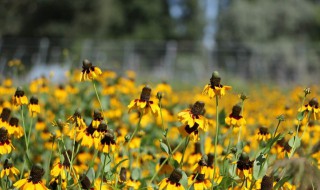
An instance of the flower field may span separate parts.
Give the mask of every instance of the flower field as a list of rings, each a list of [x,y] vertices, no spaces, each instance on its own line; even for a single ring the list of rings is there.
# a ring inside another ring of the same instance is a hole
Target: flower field
[[[320,110],[317,99],[319,87],[297,87],[286,91],[276,87],[263,87],[242,92],[233,88],[231,84],[224,84],[224,78],[216,71],[207,77],[208,84],[201,84],[187,91],[177,91],[170,86],[170,81],[154,84],[140,84],[135,81],[139,77],[132,71],[127,71],[124,77],[112,71],[100,69],[88,60],[84,60],[81,68],[66,73],[68,80],[61,84],[56,84],[48,78],[41,77],[19,87],[9,78],[3,79],[0,89],[1,98],[0,105],[0,147],[1,189],[41,190],[46,189],[161,189],[175,190],[186,189],[194,190],[215,189],[260,189],[264,190],[279,189],[320,189],[320,128],[319,124]]]

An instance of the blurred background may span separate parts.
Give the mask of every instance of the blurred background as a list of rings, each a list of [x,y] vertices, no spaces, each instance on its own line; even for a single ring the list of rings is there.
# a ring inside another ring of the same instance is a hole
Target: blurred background
[[[122,74],[127,70],[134,70],[143,81],[169,81],[173,83],[177,81],[187,84],[195,84],[203,81],[208,82],[212,72],[216,69],[225,76],[226,80],[234,80],[244,84],[248,81],[286,85],[295,84],[318,84],[320,71],[320,0],[290,0],[286,1],[272,0],[129,0],[85,0],[77,1],[67,0],[63,1],[51,0],[22,0],[16,1],[2,0],[0,4],[0,71],[3,76],[9,76],[16,72],[30,80],[43,75],[48,75],[50,71],[54,72],[57,80],[62,78],[66,70],[74,68],[81,68],[81,61],[86,58],[103,69],[110,69]],[[15,63],[11,60],[20,61],[24,64],[14,71],[10,67]]]

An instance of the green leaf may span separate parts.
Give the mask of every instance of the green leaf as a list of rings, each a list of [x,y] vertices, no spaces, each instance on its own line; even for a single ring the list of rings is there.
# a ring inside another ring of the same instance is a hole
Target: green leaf
[[[294,137],[291,137],[288,143],[291,148],[292,146],[292,149],[298,149],[296,148],[300,147],[301,143],[301,141],[300,137],[296,136],[292,136]]]
[[[299,112],[297,115],[297,119],[298,121],[302,121],[304,117],[304,110],[303,112]]]
[[[139,168],[133,168],[132,171],[131,178],[134,180],[138,180],[140,178],[140,174],[141,172]]]
[[[222,180],[219,185],[219,188],[217,189],[227,189],[233,186],[236,186],[237,183],[236,180],[235,180],[232,178],[228,176],[224,176]]]
[[[87,176],[91,182],[92,181],[95,179],[95,172],[93,168],[91,167],[87,173]]]
[[[169,149],[167,145],[165,143],[161,142],[160,141],[160,146],[161,150],[165,152],[169,155]]]
[[[182,171],[182,177],[180,181],[181,184],[183,184],[181,185],[185,187],[186,190],[188,187],[188,177],[184,171]]]
[[[179,162],[171,157],[170,156],[168,163],[175,168],[179,168],[180,167]]]
[[[253,167],[253,176],[255,180],[262,179],[265,174],[266,174],[268,166],[266,159],[266,156],[264,154],[260,153],[260,155],[255,159]]]
[[[288,176],[283,178],[279,181],[278,181],[274,187],[274,189],[278,189],[283,186],[283,184],[291,179],[291,178],[292,177]]]
[[[225,109],[223,109],[219,112],[218,116],[219,120],[219,125],[226,125],[225,121],[226,115]]]

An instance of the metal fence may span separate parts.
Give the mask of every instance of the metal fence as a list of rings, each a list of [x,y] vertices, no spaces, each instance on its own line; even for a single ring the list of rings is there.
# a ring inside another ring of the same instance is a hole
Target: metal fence
[[[318,83],[317,78],[320,72],[319,56],[320,54],[318,50],[309,48],[300,44],[294,47],[283,48],[278,50],[277,47],[271,48],[267,48],[262,44],[255,44],[249,48],[248,47],[238,46],[234,43],[221,43],[214,48],[206,48],[202,42],[150,41],[123,41],[101,40],[86,39],[82,40],[62,39],[9,39],[0,39],[0,71],[4,76],[13,74],[8,67],[8,61],[14,59],[20,59],[26,67],[25,76],[29,79],[42,75],[49,74],[50,71],[57,73],[57,79],[61,79],[62,73],[71,68],[80,68],[82,60],[86,58],[93,62],[104,69],[110,69],[122,74],[127,70],[131,69],[136,71],[142,80],[149,81],[167,80],[193,84],[200,81],[208,81],[213,70],[218,70],[228,76],[233,76],[238,79],[286,83],[307,82]]]

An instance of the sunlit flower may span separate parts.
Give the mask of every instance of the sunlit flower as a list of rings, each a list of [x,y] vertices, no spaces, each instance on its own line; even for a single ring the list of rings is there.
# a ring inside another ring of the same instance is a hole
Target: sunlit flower
[[[50,171],[50,175],[55,178],[58,178],[60,176],[62,180],[65,180],[67,175],[67,171],[68,173],[70,168],[70,162],[68,161],[72,159],[72,152],[69,150],[63,153],[64,160],[63,162],[59,162],[53,166],[52,170]]]
[[[179,113],[178,114],[178,119],[184,124],[189,125],[189,127],[190,129],[190,126],[195,127],[196,122],[198,124],[198,128],[204,131],[207,131],[208,123],[207,119],[203,116],[204,108],[204,103],[200,101],[198,101],[189,109],[187,109]]]
[[[198,163],[194,165],[193,173],[206,174],[207,172],[208,167],[207,160],[208,159],[206,155],[205,155],[197,162]]]
[[[178,182],[180,181],[182,177],[182,173],[181,169],[175,169],[171,174],[169,178],[166,178],[162,180],[159,184],[159,190],[165,189],[168,190],[184,190],[184,187]]]
[[[266,141],[270,139],[271,138],[271,134],[268,132],[268,128],[264,127],[260,126],[262,127],[259,127],[259,131],[256,136],[258,137],[256,138],[260,141]]]
[[[241,106],[239,105],[234,105],[232,109],[232,113],[227,117],[225,119],[226,124],[233,127],[241,127],[246,125],[246,122],[244,118],[240,115],[241,111]]]
[[[68,94],[64,86],[65,85],[60,84],[54,91],[54,96],[58,102],[62,104],[66,102],[68,95]]]
[[[1,127],[5,127],[7,128],[9,124],[8,121],[9,123],[10,113],[11,115],[11,110],[8,108],[3,108],[3,109],[0,116],[0,125]]]
[[[212,184],[209,179],[207,179],[205,178],[205,174],[192,174],[188,179],[188,185],[191,186],[191,185],[193,186],[195,190],[204,190],[209,189],[212,185]]]
[[[311,112],[312,113],[315,120],[317,120],[317,117],[320,112],[319,104],[317,99],[316,98],[312,98],[309,102],[309,103],[303,106],[299,109],[299,112],[303,112],[307,113]],[[305,115],[307,115],[306,113]]]
[[[19,121],[18,118],[14,117],[11,117],[9,123],[8,128],[7,126],[8,133],[9,135],[13,135],[15,138],[19,138],[23,136],[24,134],[24,129],[19,125]]]
[[[188,125],[183,125],[179,127],[179,131],[182,136],[184,137],[189,136],[191,141],[196,142],[198,142],[200,140],[199,131],[198,129],[199,125],[200,124],[196,123],[191,127]]]
[[[249,157],[243,155],[242,154],[237,162],[237,170],[236,172],[239,177],[242,178],[246,177],[247,178],[248,178],[250,174],[251,175],[253,171],[252,172],[253,168],[253,162],[255,161],[251,161],[250,162]]]
[[[0,129],[0,153],[1,155],[5,154],[9,154],[12,150],[13,149],[14,149],[13,145],[11,144],[11,140],[9,139],[8,130],[3,127],[1,128]]]
[[[102,74],[102,72],[100,68],[92,65],[92,64],[89,60],[85,59],[84,61],[83,59],[83,63],[81,77],[81,81],[89,80],[93,80],[97,78],[98,76]]]
[[[26,97],[24,92],[21,87],[18,87],[13,97],[12,98],[12,103],[17,106],[26,105],[28,104],[28,100],[27,97]]]
[[[18,169],[14,167],[12,163],[8,161],[10,160],[6,159],[3,165],[3,169],[1,171],[0,177],[3,178],[5,176],[11,176],[13,175],[18,176],[20,172],[19,171]]]
[[[22,179],[21,179],[15,183],[14,182],[14,187],[15,187],[21,190],[48,190],[44,183],[41,179],[45,172],[44,169],[39,166],[35,165],[34,165],[31,170],[29,177]]]
[[[233,87],[229,86],[224,86],[221,84],[220,83],[221,79],[218,73],[219,72],[214,72],[212,75],[211,79],[210,77],[210,84],[208,84],[205,86],[203,91],[202,94],[207,95],[211,98],[215,98],[213,97],[218,96],[220,98],[225,95],[225,93],[226,91],[231,89]]]
[[[37,98],[34,96],[33,95],[30,99],[30,102],[28,106],[29,111],[32,115],[35,114],[40,113],[40,106],[38,102],[38,98]]]
[[[132,100],[128,106],[129,110],[129,113],[132,109],[136,109],[138,110],[144,114],[147,114],[150,109],[152,113],[156,116],[158,116],[160,109],[158,105],[153,101],[150,100],[151,94],[151,88],[150,88],[147,86],[145,86],[142,90],[140,97],[140,99],[138,99]]]
[[[99,151],[106,153],[108,153],[115,150],[116,146],[116,142],[115,141],[113,132],[109,131],[106,133],[105,133],[100,142],[100,144],[98,148]]]
[[[214,154],[210,153],[206,156],[208,157],[207,166],[206,172],[205,174],[205,178],[211,179],[215,178],[215,179],[219,178],[220,174],[220,171],[218,166],[214,166]],[[215,168],[215,172],[214,170]]]
[[[92,123],[91,123],[94,128],[98,128],[99,125],[101,121],[105,120],[104,119],[101,112],[97,110],[94,110],[93,118]]]

